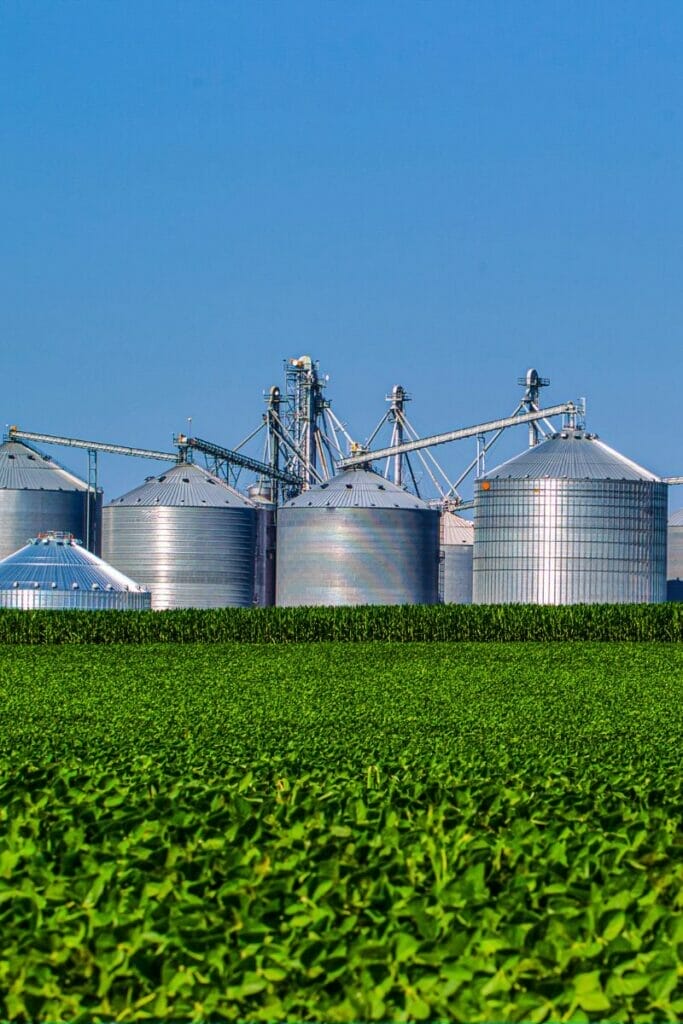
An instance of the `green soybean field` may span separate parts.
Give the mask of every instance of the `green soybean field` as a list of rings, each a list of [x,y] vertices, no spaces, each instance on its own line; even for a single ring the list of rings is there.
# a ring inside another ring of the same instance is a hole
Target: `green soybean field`
[[[683,1014],[683,646],[674,643],[560,642],[546,643],[167,643],[0,646],[0,1017],[21,1021],[243,1020],[268,1021],[677,1021]]]

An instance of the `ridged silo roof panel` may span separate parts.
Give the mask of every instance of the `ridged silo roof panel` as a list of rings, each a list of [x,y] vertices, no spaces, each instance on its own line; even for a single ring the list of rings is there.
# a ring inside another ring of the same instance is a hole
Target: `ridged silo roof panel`
[[[131,579],[73,541],[47,537],[34,540],[0,562],[0,590],[12,589],[17,584],[22,588],[31,588],[38,584],[40,589],[50,589],[59,591],[96,589],[104,591],[140,591],[144,589]]]
[[[49,457],[18,442],[11,441],[0,445],[0,489],[25,490],[86,491],[89,487],[84,481],[61,467]]]
[[[555,435],[491,470],[483,474],[483,479],[542,479],[603,480],[658,481],[658,477],[606,445],[595,436],[577,431],[568,431]]]
[[[223,481],[206,470],[192,463],[185,463],[172,466],[165,472],[156,477],[150,477],[141,485],[109,503],[111,507],[128,506],[177,507],[219,507],[252,508],[250,502]]]
[[[425,502],[371,470],[351,468],[343,471],[325,483],[316,486],[285,503],[284,508],[320,508],[324,507],[345,508],[366,508],[415,509],[428,510],[429,506]]]
[[[440,519],[440,539],[442,545],[474,544],[474,527],[472,522],[463,518],[458,516],[454,513],[446,511],[442,515]]]

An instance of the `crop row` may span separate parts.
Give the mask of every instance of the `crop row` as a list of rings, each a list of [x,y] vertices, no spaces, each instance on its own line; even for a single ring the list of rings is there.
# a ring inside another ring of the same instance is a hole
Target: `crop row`
[[[671,1021],[683,1019],[683,841],[680,739],[683,734],[683,647],[669,644],[317,644],[0,647],[0,1016],[19,1021],[236,1020]]]
[[[183,610],[159,612],[111,611],[36,611],[0,610],[0,643],[17,644],[189,642],[221,643],[228,642],[270,643],[340,641],[345,642],[382,641],[394,642],[439,641],[594,641],[609,640],[675,642],[683,640],[683,604],[670,603],[657,605],[491,606],[455,605],[425,606],[372,606],[350,607]]]

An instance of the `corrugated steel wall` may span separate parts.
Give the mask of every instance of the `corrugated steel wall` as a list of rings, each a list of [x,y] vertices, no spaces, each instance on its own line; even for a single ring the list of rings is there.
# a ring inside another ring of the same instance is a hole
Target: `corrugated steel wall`
[[[147,592],[102,592],[77,590],[69,591],[38,589],[0,590],[0,607],[27,610],[36,609],[59,610],[148,610],[151,606],[151,595]]]
[[[474,603],[534,603],[543,604],[660,602],[666,600],[666,529],[667,485],[643,480],[578,480],[498,478],[476,483],[473,594]]]
[[[0,558],[4,558],[25,545],[29,539],[48,531],[58,531],[72,534],[87,546],[86,528],[87,502],[91,502],[91,535],[95,536],[94,553],[99,554],[101,550],[101,530],[102,496],[78,490],[38,490],[0,489]]]
[[[668,529],[667,577],[668,583],[668,600],[683,601],[683,510],[679,510],[670,517]]]
[[[276,589],[278,606],[313,605],[412,604],[432,604],[438,602],[439,513],[428,509],[351,508],[350,507],[283,507],[278,511]]]
[[[442,603],[468,604],[472,602],[473,546],[473,524],[450,509],[443,509],[440,518],[440,554],[439,577],[439,598]]]
[[[439,596],[442,603],[468,604],[472,603],[473,585],[473,544],[462,544],[456,545],[442,544],[439,574]]]
[[[259,607],[266,607],[275,605],[276,549],[276,515],[274,506],[264,505],[256,508],[255,582],[255,604]]]
[[[180,507],[112,505],[105,507],[103,517],[103,553],[105,560],[152,591],[152,608],[157,609],[191,607],[252,607],[254,599],[254,578],[256,515],[254,508],[242,507],[184,508]]]

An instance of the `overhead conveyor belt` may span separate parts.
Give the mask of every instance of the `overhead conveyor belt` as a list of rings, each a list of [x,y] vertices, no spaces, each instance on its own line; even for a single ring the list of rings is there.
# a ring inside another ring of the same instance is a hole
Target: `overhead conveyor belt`
[[[434,435],[373,451],[360,453],[342,460],[337,464],[340,469],[363,464],[367,462],[414,451],[522,424],[536,421],[558,415],[580,416],[583,411],[580,405],[570,401],[562,404],[515,415],[440,434]]]
[[[156,460],[168,462],[179,462],[179,454],[141,448],[47,434],[22,430],[15,426],[10,426],[8,430],[8,436],[10,440],[23,440],[36,443],[45,443],[78,448],[87,450]]]

